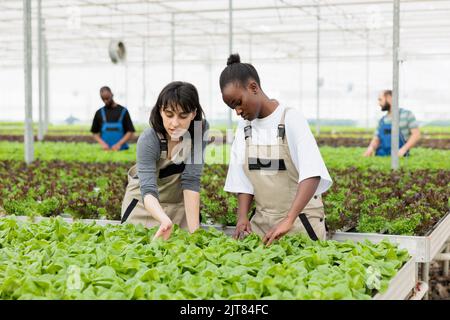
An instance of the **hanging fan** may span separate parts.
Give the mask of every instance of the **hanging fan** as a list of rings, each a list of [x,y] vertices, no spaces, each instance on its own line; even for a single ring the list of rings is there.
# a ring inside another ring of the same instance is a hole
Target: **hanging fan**
[[[126,61],[126,48],[124,42],[119,40],[111,40],[109,46],[109,55],[111,59],[111,61],[115,64]]]

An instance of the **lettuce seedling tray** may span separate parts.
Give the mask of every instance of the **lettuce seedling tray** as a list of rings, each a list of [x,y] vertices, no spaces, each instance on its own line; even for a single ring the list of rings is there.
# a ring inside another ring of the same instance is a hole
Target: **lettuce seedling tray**
[[[412,257],[402,267],[390,281],[387,291],[383,293],[378,293],[371,299],[376,300],[402,300],[407,299],[413,294],[413,290],[417,283],[416,274],[417,276],[417,264]],[[79,221],[85,223],[95,223],[100,225],[113,224],[121,224],[121,221],[117,220],[107,220],[85,219],[77,219],[62,217],[65,222],[72,223],[75,221]],[[212,227],[217,229],[230,236],[235,232],[235,227],[231,226],[213,225],[202,224],[201,227],[205,229]],[[20,221],[27,221],[40,222],[38,221],[49,219],[48,217],[43,217],[37,216],[33,217],[23,216],[17,216],[16,219]],[[359,239],[354,241],[360,241]]]
[[[408,262],[406,262],[403,266],[397,273],[390,281],[387,291],[383,293],[377,293],[373,298],[373,300],[407,300],[412,295],[414,288],[417,284],[416,273],[417,264],[412,257]]]
[[[384,238],[394,243],[398,243],[400,248],[407,249],[410,254],[415,257],[415,261],[421,263],[426,263],[431,262],[436,255],[441,252],[446,242],[450,237],[450,213],[447,213],[439,222],[435,224],[431,230],[424,236],[413,236],[391,235],[372,233],[340,232],[335,232],[331,238],[332,240],[343,241],[347,240],[358,241],[362,241],[366,239],[375,243],[381,242]]]

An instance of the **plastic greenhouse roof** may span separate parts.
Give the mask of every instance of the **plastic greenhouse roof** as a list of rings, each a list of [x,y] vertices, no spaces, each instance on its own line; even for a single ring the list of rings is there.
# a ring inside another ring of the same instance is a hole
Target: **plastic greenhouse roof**
[[[42,0],[42,15],[45,22],[45,35],[47,42],[49,61],[51,65],[94,64],[104,64],[111,63],[108,53],[108,46],[111,40],[118,39],[125,43],[127,50],[127,63],[132,64],[142,63],[143,59],[151,63],[171,62],[172,31],[174,35],[175,62],[180,63],[203,63],[220,60],[229,52],[229,0],[175,0],[153,1],[121,0]],[[392,59],[393,1],[389,0],[320,0],[233,0],[233,51],[250,56],[250,60],[316,60],[317,15],[320,10],[320,56],[322,60],[355,59],[364,59],[368,53],[372,59]],[[440,0],[431,1],[401,0],[401,57],[412,59],[431,59],[450,58],[450,1]],[[0,39],[3,44],[0,54],[0,66],[20,67],[23,63],[23,0],[1,0],[0,5]],[[33,54],[37,51],[37,1],[32,1],[33,33]]]

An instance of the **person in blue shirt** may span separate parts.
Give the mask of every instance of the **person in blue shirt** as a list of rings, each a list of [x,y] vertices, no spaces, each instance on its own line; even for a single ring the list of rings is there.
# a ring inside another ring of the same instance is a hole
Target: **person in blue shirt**
[[[367,149],[364,153],[364,157],[369,157],[374,155],[379,156],[391,156],[391,137],[392,115],[391,109],[392,101],[392,90],[385,90],[379,94],[378,101],[382,111],[387,111],[387,114],[381,118],[375,131],[372,139]],[[416,145],[420,138],[420,130],[414,114],[411,111],[401,108],[399,110],[399,150],[398,154],[400,157],[409,155],[409,150]]]
[[[115,151],[128,149],[129,147],[127,143],[134,135],[135,130],[128,110],[124,107],[116,103],[113,98],[114,95],[109,87],[105,86],[100,89],[100,96],[105,105],[99,109],[97,111],[94,117],[91,129],[95,140],[101,145],[104,150],[111,150]]]

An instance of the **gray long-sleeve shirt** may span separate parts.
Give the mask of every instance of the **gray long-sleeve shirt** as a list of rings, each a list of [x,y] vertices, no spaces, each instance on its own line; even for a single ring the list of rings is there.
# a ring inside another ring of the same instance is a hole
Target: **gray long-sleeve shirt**
[[[157,162],[160,158],[160,143],[156,131],[152,128],[148,128],[140,135],[137,144],[137,171],[141,191],[142,199],[148,194],[151,194],[159,200],[159,195],[157,181],[157,170],[156,166]],[[202,139],[201,155],[194,152],[200,152],[200,148],[192,146],[191,151],[191,156],[185,163],[185,168],[181,176],[181,186],[182,190],[190,190],[198,192],[200,191],[200,180],[204,164],[204,153],[207,143],[207,139]],[[209,129],[208,121],[205,125],[205,132]],[[193,142],[198,144],[200,140]]]

